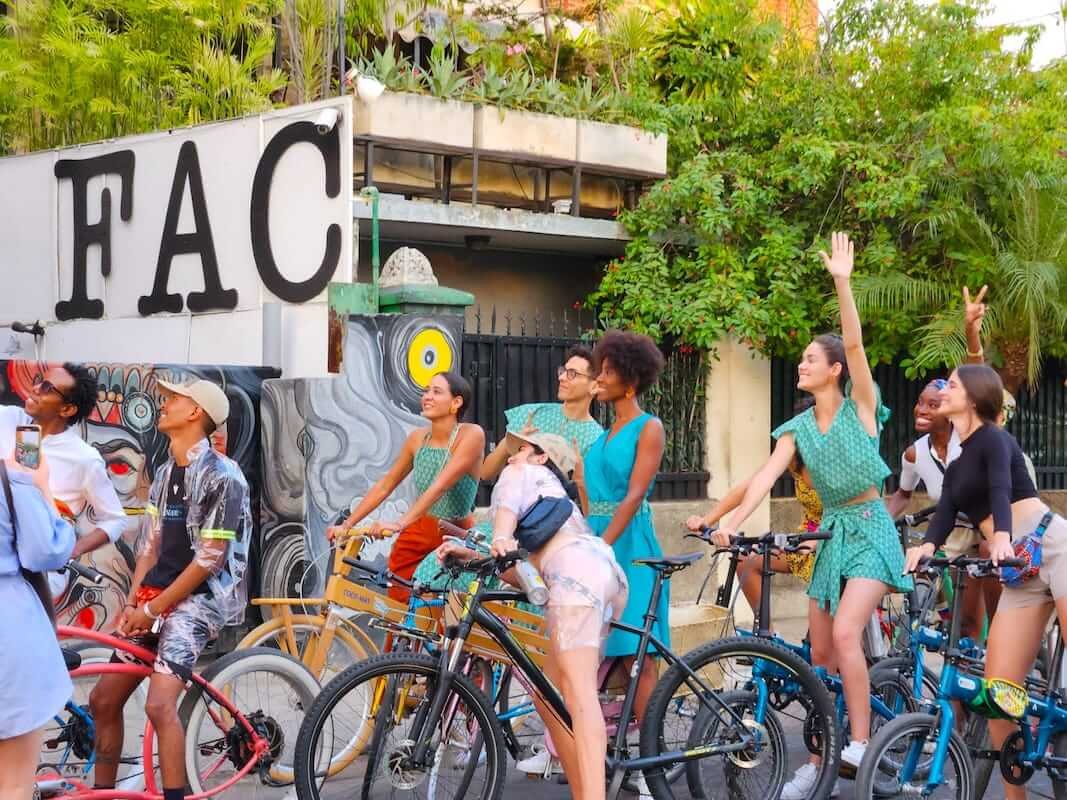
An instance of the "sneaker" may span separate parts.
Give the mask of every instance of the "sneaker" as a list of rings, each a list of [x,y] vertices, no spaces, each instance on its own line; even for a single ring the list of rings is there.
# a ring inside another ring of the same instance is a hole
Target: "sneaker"
[[[630,782],[637,795],[640,800],[652,800],[652,796],[642,771],[630,774]]]
[[[795,772],[792,780],[784,786],[780,796],[780,800],[807,800],[813,791],[819,776],[819,770],[817,765],[810,763],[806,763]],[[829,797],[837,797],[840,793],[839,784],[835,781]]]
[[[858,769],[862,761],[868,746],[868,741],[861,742],[852,740],[845,749],[841,752],[841,762],[843,766],[847,766]]]
[[[516,763],[516,770],[531,775],[537,775],[547,778],[554,774],[562,773],[562,768],[557,760],[552,758],[546,747],[542,744],[534,744],[533,749],[533,754],[529,757]]]

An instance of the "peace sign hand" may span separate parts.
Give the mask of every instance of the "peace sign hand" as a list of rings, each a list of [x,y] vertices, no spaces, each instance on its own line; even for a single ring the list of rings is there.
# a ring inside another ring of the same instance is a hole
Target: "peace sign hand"
[[[829,257],[825,251],[819,252],[825,266],[829,272],[835,279],[840,278],[846,279],[850,277],[854,263],[854,244],[845,232],[834,232],[831,236],[831,253]]]
[[[989,286],[983,285],[974,299],[971,299],[968,287],[963,286],[963,295],[965,314],[965,324],[967,328],[981,329],[982,322],[987,309],[987,305],[983,301]]]

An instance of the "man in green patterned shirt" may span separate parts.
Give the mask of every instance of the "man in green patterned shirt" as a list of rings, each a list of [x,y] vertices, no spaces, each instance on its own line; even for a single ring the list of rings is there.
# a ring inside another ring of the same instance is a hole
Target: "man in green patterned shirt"
[[[590,413],[595,381],[592,365],[592,352],[587,346],[577,345],[567,351],[563,364],[557,370],[559,381],[558,395],[559,403],[536,403],[522,405],[505,411],[508,430],[518,433],[536,430],[561,436],[569,443],[575,443],[582,456],[604,431]],[[484,460],[480,476],[483,481],[494,481],[506,465],[510,454],[503,438]]]

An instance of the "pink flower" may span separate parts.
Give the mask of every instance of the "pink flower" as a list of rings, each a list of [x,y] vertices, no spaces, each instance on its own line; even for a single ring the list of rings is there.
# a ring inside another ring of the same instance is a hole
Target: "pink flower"
[[[510,57],[511,56],[519,55],[523,54],[526,50],[525,45],[518,43],[513,45],[509,45],[506,49],[506,55]]]

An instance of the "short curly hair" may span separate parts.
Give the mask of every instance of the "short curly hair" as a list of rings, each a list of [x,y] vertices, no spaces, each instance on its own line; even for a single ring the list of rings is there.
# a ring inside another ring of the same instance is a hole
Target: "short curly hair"
[[[608,361],[626,384],[633,386],[637,394],[642,394],[657,381],[665,363],[664,357],[657,345],[647,336],[631,332],[613,330],[605,333],[597,343],[593,353],[595,370],[599,373],[604,361]]]
[[[76,424],[89,417],[93,410],[98,398],[98,382],[94,373],[84,365],[67,362],[61,366],[74,380],[74,385],[67,395],[68,402],[76,408],[76,412],[68,421],[68,426]]]

